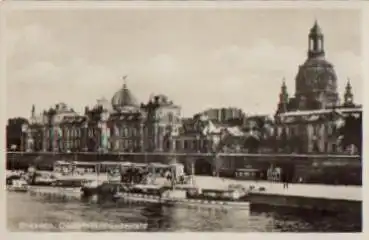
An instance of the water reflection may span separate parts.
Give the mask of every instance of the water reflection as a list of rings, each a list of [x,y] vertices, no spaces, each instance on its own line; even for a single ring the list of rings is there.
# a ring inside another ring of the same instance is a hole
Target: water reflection
[[[89,204],[76,201],[70,202],[44,200],[25,194],[7,193],[7,204],[8,228],[12,231],[24,231],[28,229],[21,229],[20,224],[29,223],[49,223],[56,227],[49,229],[38,229],[42,231],[61,231],[59,223],[101,223],[115,225],[125,223],[145,224],[145,229],[115,229],[114,231],[215,231],[258,232],[290,231],[295,232],[313,232],[328,231],[332,232],[361,231],[361,216],[335,214],[267,207],[252,207],[251,212],[238,210],[222,211],[173,207],[165,207],[157,204],[143,205],[117,203]],[[79,231],[113,231],[111,228],[90,229],[84,227],[72,230]]]

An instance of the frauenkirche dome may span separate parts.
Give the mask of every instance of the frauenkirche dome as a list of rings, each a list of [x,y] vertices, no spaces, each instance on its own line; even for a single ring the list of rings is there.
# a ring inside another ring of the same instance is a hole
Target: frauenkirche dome
[[[297,107],[301,110],[328,108],[338,104],[337,83],[337,77],[333,65],[325,59],[324,42],[324,34],[316,21],[314,25],[310,30],[309,37],[308,56],[306,61],[299,68],[296,78],[296,90],[295,95],[297,102]]]

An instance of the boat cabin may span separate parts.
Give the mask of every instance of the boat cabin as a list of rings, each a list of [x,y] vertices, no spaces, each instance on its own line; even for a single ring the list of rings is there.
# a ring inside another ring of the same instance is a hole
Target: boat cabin
[[[83,175],[87,173],[91,173],[93,174],[97,173],[98,169],[98,164],[94,162],[90,162],[70,161],[56,161],[54,165],[54,172],[56,173],[60,173],[63,175]]]
[[[99,164],[94,162],[84,162],[74,161],[73,163],[72,161],[73,168],[75,173],[82,175],[87,174],[85,173],[95,174],[98,172]]]
[[[113,162],[107,161],[109,162],[103,162],[99,163],[99,169],[98,173],[109,173],[113,171],[116,171],[116,169],[119,169],[120,172],[121,167],[121,163],[117,162]]]
[[[187,190],[187,197],[189,198],[198,199],[215,200],[219,200],[226,201],[224,200],[230,201],[237,200],[246,195],[246,192],[241,190],[241,189],[206,189],[201,190],[197,189],[191,189]]]
[[[236,179],[249,180],[256,180],[261,178],[261,170],[252,168],[244,168],[240,169],[236,169],[235,172],[235,177]]]
[[[166,171],[170,171],[170,165],[166,164],[158,163],[149,163],[148,166],[148,171],[156,176],[160,177],[164,177]]]

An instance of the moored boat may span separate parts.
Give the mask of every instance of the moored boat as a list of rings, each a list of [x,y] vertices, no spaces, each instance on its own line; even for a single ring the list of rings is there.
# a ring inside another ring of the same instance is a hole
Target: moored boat
[[[151,164],[145,169],[150,169],[138,183],[132,179],[137,179],[133,176],[122,176],[122,181],[111,182],[107,181],[95,187],[81,187],[85,197],[97,196],[96,200],[109,200],[128,202],[154,203],[169,205],[195,207],[212,208],[219,208],[224,209],[228,208],[249,209],[249,204],[245,199],[247,192],[242,188],[231,186],[227,189],[222,190],[212,189],[203,190],[195,186],[191,180],[191,177],[184,176],[178,165]],[[157,177],[157,173],[164,173],[157,169],[169,170],[170,177],[165,174]],[[139,171],[126,171],[131,174],[133,172],[139,173]]]
[[[207,190],[207,194],[200,193],[190,196],[190,190],[180,189],[168,189],[151,186],[136,186],[134,191],[122,191],[118,190],[114,195],[114,200],[117,201],[140,203],[155,203],[164,205],[190,207],[196,208],[219,209],[229,209],[248,210],[250,205],[249,202],[245,201],[243,197],[247,194],[242,194],[236,190]],[[210,197],[209,193],[214,194],[220,194],[220,196],[214,197],[216,196]],[[137,191],[138,188],[141,191]]]
[[[11,184],[7,186],[7,190],[9,191],[18,192],[27,192],[28,190],[28,182],[21,178],[19,179],[14,179]]]

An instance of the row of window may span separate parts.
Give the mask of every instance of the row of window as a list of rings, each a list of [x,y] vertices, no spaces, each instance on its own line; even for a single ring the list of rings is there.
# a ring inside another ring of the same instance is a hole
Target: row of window
[[[177,139],[176,144],[176,149],[204,149],[208,147],[209,145],[209,141],[205,140],[188,140],[178,141]],[[183,146],[182,144],[183,141]]]
[[[319,135],[322,129],[325,129],[326,133],[329,135],[333,134],[334,130],[334,126],[332,124],[322,125],[318,124],[318,125],[292,126],[286,127],[285,130],[287,136],[292,136],[300,134],[300,130],[306,130],[311,129],[311,133],[314,135]],[[281,128],[278,129],[279,137],[282,133],[283,129]]]

